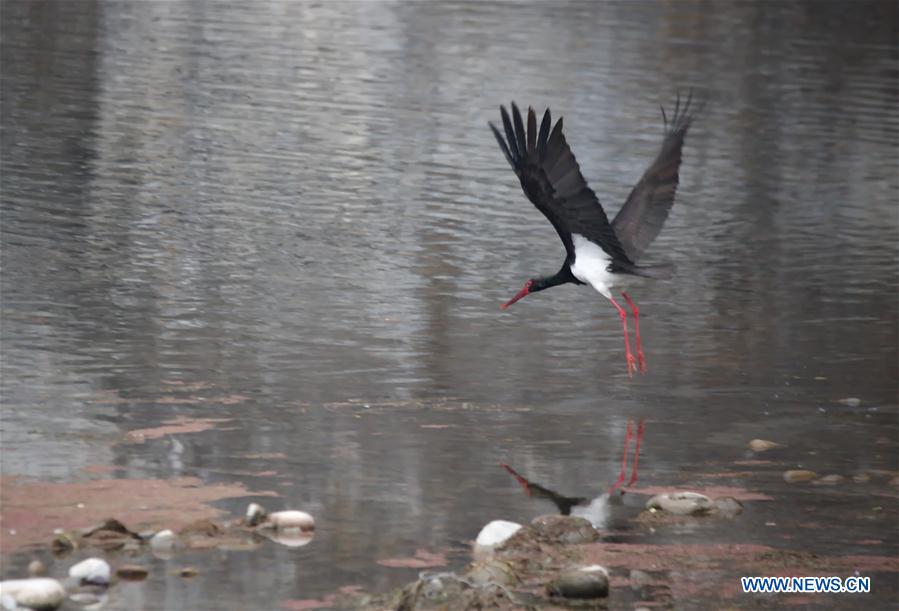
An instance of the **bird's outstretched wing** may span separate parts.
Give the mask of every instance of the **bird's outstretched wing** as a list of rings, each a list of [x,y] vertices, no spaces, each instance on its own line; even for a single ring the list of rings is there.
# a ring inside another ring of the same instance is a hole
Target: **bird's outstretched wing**
[[[563,119],[559,119],[553,128],[550,110],[546,110],[538,132],[534,110],[529,107],[526,130],[517,106],[512,102],[512,119],[504,107],[500,107],[505,137],[493,124],[489,124],[503,152],[519,179],[526,196],[548,219],[556,230],[565,246],[569,259],[575,258],[572,234],[579,234],[600,246],[615,261],[631,263],[597,197],[587,184],[563,134]]]
[[[681,163],[683,143],[693,118],[691,113],[692,91],[682,107],[679,94],[674,112],[669,124],[664,108],[661,109],[665,127],[665,134],[661,149],[656,158],[633,189],[626,201],[616,216],[612,224],[615,232],[630,259],[636,262],[659,233],[673,204],[679,180],[679,167]]]

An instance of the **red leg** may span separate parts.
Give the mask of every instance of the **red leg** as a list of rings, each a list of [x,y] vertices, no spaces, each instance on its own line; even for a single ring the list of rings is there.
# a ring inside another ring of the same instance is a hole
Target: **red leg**
[[[630,349],[629,336],[627,324],[627,315],[625,310],[611,297],[609,297],[611,303],[615,306],[618,311],[623,327],[628,373],[629,377],[632,377],[634,371],[636,371],[637,367],[636,361]]]
[[[641,444],[644,433],[644,420],[642,417],[639,421],[638,426],[635,446],[633,466],[631,477],[626,487],[630,487],[637,481],[638,475],[638,463]]]
[[[641,373],[646,373],[646,366],[642,347],[639,324],[639,309],[626,292],[622,292],[622,295],[631,308],[634,319],[637,356],[639,363]]]
[[[608,493],[610,494],[624,483],[626,474],[628,447],[633,434],[632,427],[632,421],[628,419],[624,448],[621,470],[617,481],[609,488]]]

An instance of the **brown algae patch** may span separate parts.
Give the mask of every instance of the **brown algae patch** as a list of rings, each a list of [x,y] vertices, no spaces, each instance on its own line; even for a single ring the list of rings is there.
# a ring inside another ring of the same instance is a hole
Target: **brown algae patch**
[[[428,568],[444,566],[448,563],[445,555],[438,553],[432,553],[422,549],[418,549],[413,557],[403,558],[389,558],[377,560],[377,564],[382,566],[394,568]]]
[[[193,477],[183,477],[166,480],[142,479],[101,479],[64,483],[27,480],[17,477],[1,477],[0,482],[0,504],[3,508],[2,521],[3,536],[0,540],[0,551],[8,553],[21,548],[49,542],[53,539],[53,530],[61,528],[66,530],[90,526],[111,516],[137,528],[178,528],[201,519],[211,519],[221,515],[220,511],[208,504],[221,499],[248,496],[277,496],[274,492],[251,492],[238,483],[204,485],[200,479]]]
[[[183,416],[179,416],[173,419],[164,421],[161,426],[134,430],[130,431],[126,434],[126,439],[131,442],[138,443],[142,443],[147,440],[160,438],[169,435],[174,434],[197,433],[212,429],[219,423],[229,422],[233,419],[225,418],[191,418]]]

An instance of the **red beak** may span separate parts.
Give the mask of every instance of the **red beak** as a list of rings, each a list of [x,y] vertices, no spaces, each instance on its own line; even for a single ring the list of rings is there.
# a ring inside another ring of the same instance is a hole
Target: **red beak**
[[[500,307],[503,309],[507,308],[522,298],[528,295],[530,290],[530,283],[528,283],[511,299]]]

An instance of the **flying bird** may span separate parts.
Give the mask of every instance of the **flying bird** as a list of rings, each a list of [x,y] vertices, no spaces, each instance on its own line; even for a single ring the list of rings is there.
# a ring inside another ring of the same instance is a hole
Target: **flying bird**
[[[693,118],[691,111],[692,92],[682,106],[679,94],[670,123],[663,107],[664,136],[660,152],[633,189],[611,224],[593,189],[588,185],[564,136],[562,117],[553,126],[550,110],[546,109],[538,131],[534,110],[529,107],[526,128],[516,103],[511,104],[511,119],[505,107],[500,107],[504,136],[491,121],[490,127],[508,161],[514,170],[528,199],[546,216],[562,240],[566,253],[561,269],[554,275],[529,279],[514,297],[502,305],[503,310],[528,295],[562,284],[588,284],[609,300],[618,312],[623,327],[628,375],[632,376],[639,364],[640,372],[646,372],[646,366],[639,330],[639,310],[628,294],[622,290],[622,296],[631,309],[634,320],[637,358],[631,352],[626,311],[614,298],[612,291],[634,277],[667,278],[673,274],[673,264],[641,265],[636,263],[660,231],[673,204],[678,183],[683,144]]]

